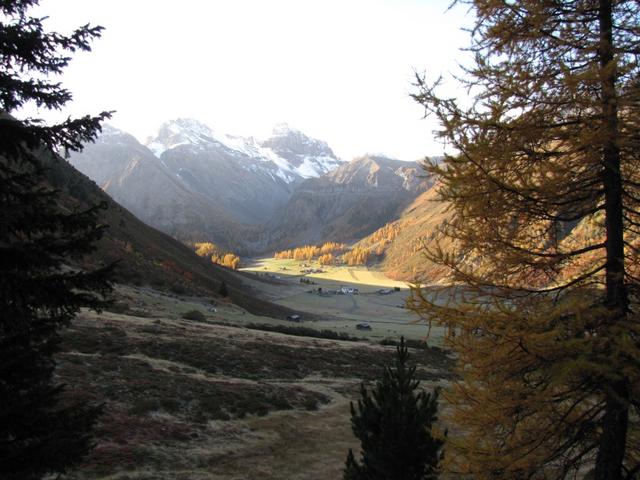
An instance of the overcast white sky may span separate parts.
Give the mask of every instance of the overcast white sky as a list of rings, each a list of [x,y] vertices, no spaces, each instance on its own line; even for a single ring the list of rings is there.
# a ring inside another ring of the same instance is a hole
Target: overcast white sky
[[[107,110],[118,110],[111,123],[143,140],[164,121],[179,117],[194,117],[215,129],[234,134],[265,136],[277,122],[286,122],[313,137],[325,140],[344,160],[366,153],[382,153],[409,161],[440,153],[444,148],[433,139],[434,121],[423,120],[423,109],[410,98],[414,70],[427,73],[430,78],[455,71],[463,56],[459,49],[468,45],[468,34],[459,29],[470,21],[463,6],[446,12],[450,0],[42,0],[37,14],[50,16],[47,27],[64,31],[88,22],[106,27],[103,37],[94,43],[93,53],[78,53],[61,80],[74,94],[74,102],[66,112],[77,115]]]

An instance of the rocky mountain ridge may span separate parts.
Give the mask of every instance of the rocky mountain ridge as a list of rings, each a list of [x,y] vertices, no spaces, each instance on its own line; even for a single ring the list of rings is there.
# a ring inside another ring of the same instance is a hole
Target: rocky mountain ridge
[[[165,152],[184,146],[203,153],[225,153],[236,157],[242,168],[253,171],[265,170],[270,176],[279,178],[287,183],[292,183],[307,178],[320,176],[334,169],[342,163],[325,142],[307,136],[298,130],[290,127],[286,124],[279,124],[275,126],[270,137],[264,140],[259,140],[254,137],[235,136],[219,132],[196,120],[182,118],[163,123],[155,136],[148,139],[145,144],[160,160]],[[247,158],[254,161],[247,163]]]
[[[69,159],[71,164],[98,184],[109,196],[129,210],[137,217],[149,225],[159,229],[178,239],[185,241],[205,235],[210,236],[223,244],[239,235],[237,222],[233,221],[220,205],[210,201],[207,197],[191,190],[181,177],[172,171],[132,136],[109,126],[104,126],[102,134],[95,143],[87,145],[82,153],[72,153]]]

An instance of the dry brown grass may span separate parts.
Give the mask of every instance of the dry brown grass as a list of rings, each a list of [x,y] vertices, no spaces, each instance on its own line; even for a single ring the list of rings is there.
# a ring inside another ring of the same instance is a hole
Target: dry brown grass
[[[127,289],[127,302],[146,315],[138,316],[110,312],[100,315],[84,313],[64,335],[65,352],[59,358],[58,379],[68,384],[67,395],[105,403],[106,408],[97,431],[97,447],[79,470],[67,476],[73,479],[235,479],[239,478],[284,479],[331,479],[340,477],[347,449],[355,446],[350,429],[348,401],[357,397],[357,388],[361,379],[372,380],[379,376],[382,364],[393,356],[393,348],[362,342],[347,342],[294,336],[215,324],[211,320],[224,320],[224,313],[208,314],[205,322],[183,320],[180,313],[194,307],[172,297],[141,295]],[[451,361],[438,348],[415,352],[414,358],[422,365],[420,376],[429,384],[446,380]]]

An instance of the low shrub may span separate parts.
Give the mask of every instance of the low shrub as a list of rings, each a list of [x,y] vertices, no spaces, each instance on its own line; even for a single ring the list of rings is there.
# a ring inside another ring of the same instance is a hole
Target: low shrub
[[[312,328],[299,326],[275,325],[250,323],[246,325],[246,328],[257,330],[281,333],[289,335],[336,340],[351,341],[361,341],[361,338],[355,337],[343,332],[338,332],[326,329],[318,330]]]
[[[183,319],[198,321],[202,321],[207,320],[205,316],[201,311],[197,310],[192,310],[185,312],[182,316]]]
[[[129,304],[125,302],[119,301],[112,301],[106,308],[106,310],[112,313],[123,314],[128,312],[130,308]]]
[[[405,339],[404,344],[406,346],[409,348],[418,349],[427,349],[428,347],[427,343],[421,340]],[[379,343],[384,346],[396,346],[396,347],[400,345],[400,342],[401,341],[389,338],[383,338]]]
[[[134,401],[129,409],[129,413],[136,415],[145,415],[151,412],[157,411],[160,409],[160,405],[157,399],[153,398],[141,398]]]
[[[308,411],[313,411],[318,410],[319,406],[319,402],[317,398],[313,397],[309,397],[304,400],[303,404],[303,408]]]
[[[171,284],[170,291],[174,293],[179,295],[183,295],[187,293],[187,289],[181,284],[180,283],[176,283],[172,285]]]

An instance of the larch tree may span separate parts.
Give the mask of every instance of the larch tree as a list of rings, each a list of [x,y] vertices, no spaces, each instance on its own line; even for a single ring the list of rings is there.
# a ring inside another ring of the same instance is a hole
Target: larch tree
[[[89,50],[91,40],[100,36],[101,28],[84,26],[67,35],[46,31],[42,19],[30,15],[29,10],[37,4],[37,0],[0,1],[0,56],[2,63],[0,74],[0,477],[7,479],[38,479],[49,474],[60,474],[79,462],[92,446],[91,430],[101,408],[61,397],[63,386],[54,383],[55,354],[59,351],[60,329],[72,319],[81,306],[100,308],[110,288],[108,267],[90,271],[82,270],[76,260],[93,250],[104,229],[99,223],[99,207],[77,207],[51,186],[47,179],[47,163],[57,150],[79,150],[84,142],[93,139],[107,113],[49,125],[41,120],[30,118],[17,119],[22,108],[32,104],[44,109],[59,110],[71,99],[71,94],[53,79],[69,64],[71,52]]]
[[[456,334],[448,339],[458,354],[461,380],[445,395],[452,405],[455,434],[448,439],[447,470],[485,478],[573,478],[591,470],[597,480],[640,477],[639,385],[640,365],[638,299],[640,228],[640,109],[640,3],[630,0],[479,0],[466,2],[475,14],[470,50],[475,58],[460,79],[474,101],[469,105],[439,95],[439,81],[432,84],[420,77],[415,98],[441,122],[439,134],[457,153],[428,168],[440,178],[439,199],[449,203],[453,215],[442,231],[454,240],[452,249],[435,248],[425,253],[430,260],[449,267],[458,292],[456,303],[435,304],[423,289],[413,288],[411,307],[426,318],[444,323]]]

